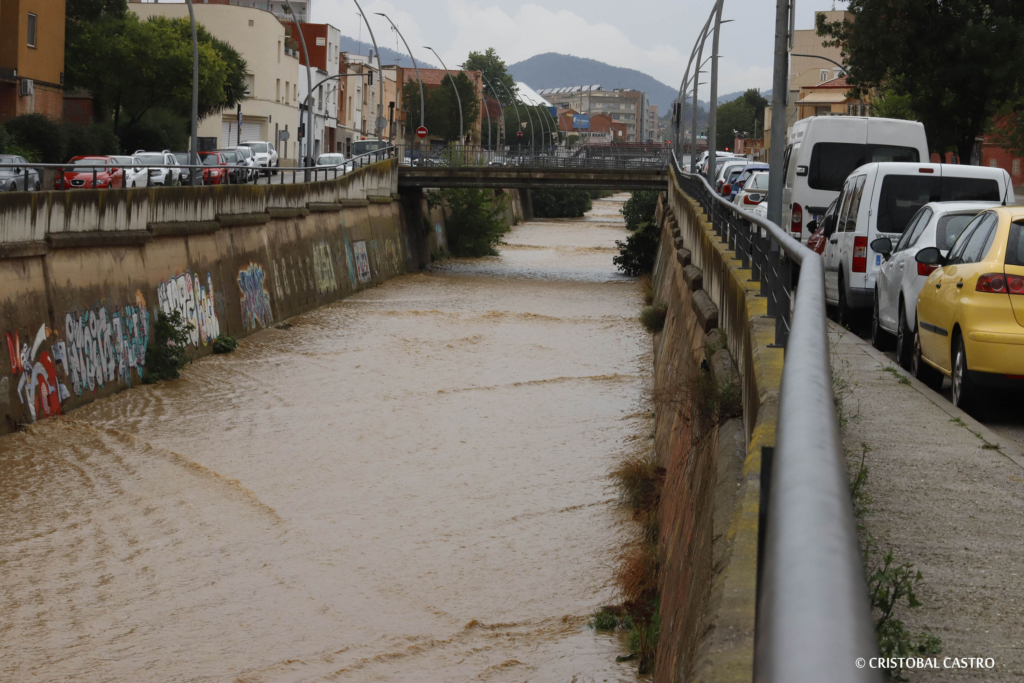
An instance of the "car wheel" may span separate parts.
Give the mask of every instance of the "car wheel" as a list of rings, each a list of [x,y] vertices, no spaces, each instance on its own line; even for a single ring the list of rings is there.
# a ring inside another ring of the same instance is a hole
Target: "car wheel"
[[[934,368],[926,363],[922,358],[919,326],[916,326],[914,336],[914,347],[911,362],[911,372],[916,378],[935,391],[939,391],[942,385],[943,375]]]
[[[899,306],[899,312],[898,331],[896,341],[896,359],[898,364],[905,369],[910,369],[911,363],[912,339],[913,335],[906,322],[906,312],[902,297]]]
[[[38,181],[35,183],[34,190],[37,191],[41,191],[41,185]]]
[[[136,187],[136,183],[133,181],[130,186],[130,187],[134,189]]]
[[[887,351],[890,345],[890,335],[880,325],[880,318],[878,298],[878,293],[876,288],[873,310],[871,330],[871,342],[873,347],[881,351]]]
[[[977,403],[977,391],[971,380],[966,355],[965,345],[961,336],[957,335],[953,349],[952,398],[953,405],[971,414]]]

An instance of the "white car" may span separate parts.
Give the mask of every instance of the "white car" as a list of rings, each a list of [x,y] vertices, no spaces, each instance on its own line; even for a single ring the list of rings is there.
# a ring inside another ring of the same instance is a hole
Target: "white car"
[[[149,175],[148,170],[137,158],[130,156],[112,156],[112,162],[122,168],[124,173],[124,179],[123,187],[127,188],[140,187],[147,187]]]
[[[240,157],[244,160],[249,169],[246,180],[248,182],[258,178],[259,172],[255,154],[252,148],[245,145],[226,148],[238,152]]]
[[[894,247],[889,237],[879,237],[870,245],[873,250],[883,255],[884,262],[877,273],[875,287],[875,304],[872,322],[872,344],[881,350],[886,350],[892,335],[896,337],[897,361],[909,370],[913,343],[913,333],[917,320],[916,308],[918,296],[930,274],[937,267],[917,263],[915,258],[920,249],[936,247],[945,255],[969,223],[982,211],[1001,204],[997,202],[932,202],[923,206],[911,220]]]
[[[180,170],[175,157],[168,149],[161,152],[148,152],[138,149],[133,156],[139,161],[141,166],[147,169],[147,185],[163,186],[180,185]]]
[[[741,189],[739,190],[734,198],[733,203],[739,208],[749,212],[754,212],[757,207],[766,202],[769,185],[769,173],[766,171],[760,171],[752,174]]]
[[[271,170],[279,167],[279,154],[272,143],[265,141],[250,141],[240,143],[240,146],[249,147],[254,152],[256,165],[263,170],[264,175],[277,174],[277,170]]]
[[[340,172],[345,173],[352,170],[353,164],[349,161],[348,163],[344,154],[340,153],[329,153],[322,154],[317,158],[315,166],[319,168],[337,168]]]

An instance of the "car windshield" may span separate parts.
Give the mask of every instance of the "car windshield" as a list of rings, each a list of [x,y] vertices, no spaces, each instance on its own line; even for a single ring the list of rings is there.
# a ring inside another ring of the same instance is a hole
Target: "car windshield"
[[[871,144],[841,143],[816,143],[812,151],[807,183],[811,189],[839,192],[849,175],[860,166],[875,162],[907,162],[916,163],[920,161],[918,149],[905,147]]]
[[[165,163],[162,155],[156,154],[141,154],[136,156],[137,159],[144,164],[161,165]]]
[[[989,201],[996,202],[1000,200],[999,185],[995,179],[969,178],[928,175],[888,175],[883,179],[879,199],[879,207],[877,223],[877,232],[888,233],[902,233],[910,221],[920,208],[930,202],[975,201]]]
[[[179,164],[189,164],[189,156],[187,152],[177,152],[172,154]]]
[[[238,162],[239,158],[238,154],[234,151],[226,151],[220,152],[224,158],[227,163]]]
[[[936,228],[936,247],[943,251],[949,250],[968,224],[975,218],[976,214],[970,213],[971,214],[950,215],[939,217]]]
[[[89,158],[79,159],[72,162],[71,166],[104,166],[108,163],[106,159]]]
[[[352,151],[354,156],[356,156],[374,151],[385,147],[385,143],[382,141],[359,141],[354,143],[353,142]]]
[[[1024,226],[1021,221],[1016,221],[1011,224],[1009,233],[1007,249],[1005,259],[1005,264],[1013,266],[1024,266]]]
[[[252,151],[247,147],[241,147],[236,150],[240,158],[248,159],[252,155]]]
[[[219,164],[218,154],[206,154],[201,156],[203,160],[203,164],[207,166],[215,166]]]
[[[317,160],[317,165],[321,166],[338,165],[344,162],[345,158],[341,155],[321,155]]]
[[[261,142],[249,142],[243,144],[247,147],[258,153],[268,153],[268,144]]]
[[[768,183],[769,175],[766,173],[755,173],[745,185],[745,189],[750,190],[761,190],[765,191],[768,190]]]

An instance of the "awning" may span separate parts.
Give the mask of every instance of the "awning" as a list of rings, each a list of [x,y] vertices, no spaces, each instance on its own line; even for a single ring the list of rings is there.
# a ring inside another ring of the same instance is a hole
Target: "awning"
[[[827,89],[829,90],[813,91],[806,94],[803,99],[798,101],[796,105],[840,104],[844,102],[848,99],[846,91],[838,89]]]

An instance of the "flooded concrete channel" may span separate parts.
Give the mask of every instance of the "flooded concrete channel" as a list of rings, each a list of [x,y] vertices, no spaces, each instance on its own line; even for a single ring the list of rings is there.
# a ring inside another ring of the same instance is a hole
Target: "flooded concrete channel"
[[[598,201],[586,220],[528,221],[510,231],[498,257],[448,261],[290,320],[289,329],[268,329],[244,340],[234,354],[197,360],[178,381],[133,389],[0,439],[0,680],[180,681],[635,681],[635,664],[614,662],[625,648],[618,635],[597,634],[585,626],[589,613],[614,599],[610,568],[629,531],[606,475],[620,453],[651,437],[645,399],[651,364],[650,338],[635,320],[642,300],[637,283],[614,272],[614,241],[625,235],[618,197]]]

